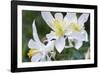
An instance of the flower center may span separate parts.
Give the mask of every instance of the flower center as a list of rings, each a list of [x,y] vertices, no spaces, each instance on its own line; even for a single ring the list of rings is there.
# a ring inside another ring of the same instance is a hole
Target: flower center
[[[30,59],[33,55],[34,55],[38,53],[39,53],[37,49],[30,49],[27,55],[29,56]]]
[[[64,29],[63,22],[58,20],[54,20],[53,22],[53,26],[55,30],[55,32],[57,36],[63,36],[64,34]]]
[[[73,31],[79,32],[81,30],[81,26],[79,24],[75,23],[72,23],[71,22],[70,27],[72,30]]]

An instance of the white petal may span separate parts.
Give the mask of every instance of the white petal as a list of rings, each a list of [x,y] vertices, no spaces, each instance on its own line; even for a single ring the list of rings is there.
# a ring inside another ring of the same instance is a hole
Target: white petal
[[[33,36],[34,40],[40,43],[41,43],[37,33],[36,25],[35,24],[35,20],[34,20],[32,25],[33,27]]]
[[[74,40],[73,39],[81,41],[84,41],[85,37],[83,33],[79,32],[73,32],[75,33],[71,33],[68,37],[68,39]]]
[[[78,20],[78,24],[82,25],[83,27],[84,25],[84,23],[88,20],[89,14],[87,13],[85,13],[81,15]]]
[[[42,56],[40,60],[41,61],[46,61],[46,56]]]
[[[79,36],[80,36],[82,37],[78,37],[83,41],[84,41],[88,42],[88,34],[86,30],[82,30],[79,34]]]
[[[72,30],[71,32],[69,28],[68,31],[65,32],[65,35],[68,36],[72,34]],[[66,36],[66,38],[67,38],[67,37]]]
[[[61,13],[56,13],[55,15],[55,19],[59,20],[63,20],[63,14]]]
[[[52,23],[54,19],[51,13],[49,12],[41,12],[42,17],[46,23],[47,23],[49,27],[53,29],[52,24]]]
[[[36,48],[34,49],[40,49],[41,48],[40,44],[36,42],[31,39],[30,39],[28,43],[28,47],[32,49]]]
[[[76,40],[74,41],[75,43],[75,48],[78,49],[83,45],[83,42],[81,41]]]
[[[46,49],[44,50],[49,52],[53,50],[54,48],[54,41],[48,41],[48,43],[45,48]]]
[[[62,37],[61,37],[55,41],[55,46],[58,52],[61,53],[63,50],[65,46],[65,39]]]
[[[85,32],[85,40],[87,43],[88,39],[88,35],[86,31]]]
[[[76,13],[70,13],[72,12],[68,13],[67,14],[64,18],[64,22],[70,23],[75,22],[73,23],[77,23],[77,18]]]
[[[57,35],[56,37],[55,32],[51,31],[50,33],[46,35],[47,40],[50,41],[53,39],[57,39]]]
[[[41,58],[41,54],[39,53],[37,54],[33,56],[32,55],[31,61],[34,62],[38,62]]]

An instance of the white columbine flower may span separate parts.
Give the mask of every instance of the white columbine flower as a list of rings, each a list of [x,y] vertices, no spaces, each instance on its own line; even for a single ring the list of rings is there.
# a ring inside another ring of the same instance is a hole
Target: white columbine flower
[[[44,44],[40,41],[39,37],[38,37],[37,30],[36,31],[35,20],[33,21],[32,27],[33,27],[33,39],[31,39],[29,40],[28,47],[31,49],[29,50],[28,54],[29,58],[31,58],[31,60],[32,62],[38,62],[38,61],[50,61],[51,59],[50,56],[48,55],[49,52],[53,50],[53,47],[54,45],[53,45],[53,41],[50,41],[47,43],[47,45]],[[34,39],[34,40],[33,40]]]
[[[77,49],[79,49],[82,45],[84,40],[85,41],[87,42],[88,40],[88,35],[85,29],[85,26],[84,25],[87,20],[88,20],[89,14],[87,13],[80,14],[82,15],[77,19],[76,13],[67,13],[66,17],[65,15],[65,20],[67,23],[68,24],[66,30],[67,28],[67,31],[71,34],[66,33],[67,37],[68,35],[68,40],[72,41],[76,44],[73,46]]]
[[[76,42],[75,43],[75,48],[80,48],[81,44],[82,46],[82,41],[87,41],[88,39],[87,33],[84,29],[84,23],[87,21],[89,14],[83,14],[78,18],[80,19],[77,19],[76,14],[77,13],[67,13],[65,17],[64,18],[62,13],[56,13],[53,18],[52,14],[49,12],[41,12],[42,16],[42,17],[44,20],[53,31],[52,31],[46,36],[48,40],[52,40],[55,39],[55,46],[59,53],[61,53],[64,48],[64,47],[66,48],[71,47],[73,46],[71,42],[72,41]],[[68,38],[69,44],[69,46],[65,46],[65,43],[66,38]]]

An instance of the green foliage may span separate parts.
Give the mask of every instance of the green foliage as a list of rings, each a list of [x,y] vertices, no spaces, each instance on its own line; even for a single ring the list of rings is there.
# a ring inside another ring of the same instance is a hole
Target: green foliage
[[[73,60],[84,59],[83,53],[82,55],[78,50],[77,50],[74,48],[65,48],[61,54],[57,53],[56,57],[58,61],[59,60]]]
[[[84,42],[83,45],[79,50],[80,53],[84,54],[88,51],[90,44],[89,42]]]

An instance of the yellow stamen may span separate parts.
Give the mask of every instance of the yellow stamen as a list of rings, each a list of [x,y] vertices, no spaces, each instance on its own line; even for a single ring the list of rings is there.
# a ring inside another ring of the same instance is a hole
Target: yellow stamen
[[[64,35],[64,29],[63,22],[58,20],[54,20],[53,25],[54,28],[57,36],[61,36]]]
[[[30,49],[27,55],[29,56],[30,59],[33,55],[34,55],[38,53],[39,53],[37,49]]]
[[[71,23],[70,26],[73,31],[79,32],[81,29],[80,25],[76,23]]]

